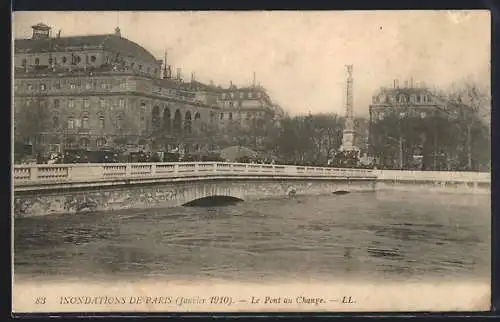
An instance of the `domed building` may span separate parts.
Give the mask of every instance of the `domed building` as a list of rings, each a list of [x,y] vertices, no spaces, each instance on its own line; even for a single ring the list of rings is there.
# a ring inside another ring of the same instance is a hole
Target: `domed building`
[[[100,149],[119,145],[148,146],[160,146],[167,150],[182,145],[184,149],[191,150],[210,149],[202,129],[210,125],[219,130],[232,112],[226,112],[226,102],[221,97],[227,91],[212,84],[206,85],[195,81],[187,82],[182,81],[179,69],[175,78],[167,61],[158,60],[146,49],[122,36],[119,27],[111,34],[62,37],[59,31],[54,37],[51,27],[41,23],[33,26],[32,38],[14,40],[14,132],[16,141],[35,146],[38,151],[59,151],[69,148]],[[252,111],[250,118],[269,110],[263,105],[258,105],[256,111]],[[240,118],[247,119],[250,114],[244,113]]]

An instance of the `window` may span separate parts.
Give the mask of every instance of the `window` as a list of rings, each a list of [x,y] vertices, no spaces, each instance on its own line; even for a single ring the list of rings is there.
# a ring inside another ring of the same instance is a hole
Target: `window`
[[[86,82],[85,87],[88,91],[89,90],[93,87],[92,86],[91,82]]]
[[[96,56],[92,55],[90,58],[90,60],[93,64],[96,60]]]
[[[127,82],[126,80],[122,80],[120,83],[120,88],[122,89],[126,89],[127,87]]]
[[[90,103],[88,99],[83,99],[83,106],[86,110],[87,109],[90,107]]]
[[[223,120],[224,118],[224,113],[220,113],[220,120]]]
[[[421,111],[420,116],[422,119],[426,117],[427,115],[427,113],[426,112],[422,112]]]
[[[71,89],[75,89],[76,88],[76,84],[74,83],[70,83],[70,87]]]
[[[53,61],[52,57],[51,59],[50,57],[48,60],[49,65],[52,65]]]
[[[88,117],[86,116],[85,115],[82,119],[82,128],[87,129],[88,129],[89,125],[88,121]]]
[[[221,98],[221,99],[225,100],[223,99],[226,99],[226,93],[222,93]]]
[[[383,120],[385,116],[383,112],[379,112],[378,114],[378,118],[379,120]]]
[[[35,58],[34,63],[35,65],[39,65],[40,61],[39,58]]]
[[[75,58],[75,63],[77,63],[77,64],[81,62],[81,57],[79,56],[75,56],[74,60]]]
[[[108,88],[107,87],[107,83],[106,82],[102,82],[101,84],[101,88],[104,89]]]
[[[73,129],[74,127],[74,122],[73,118],[69,118],[68,120],[68,124],[67,125],[68,129]]]
[[[33,87],[32,84],[27,84],[27,90],[30,91],[34,88]]]
[[[41,91],[45,91],[46,89],[46,85],[44,84],[40,84],[40,89]]]
[[[26,67],[27,65],[27,60],[26,59],[22,59],[22,67]]]
[[[96,141],[97,146],[99,146],[100,147],[105,145],[106,144],[106,140],[103,138],[98,138]]]
[[[232,112],[229,112],[228,117],[229,120],[232,120],[233,119],[233,115]]]
[[[60,89],[61,87],[61,85],[59,81],[55,81],[53,84],[54,89]]]
[[[106,101],[104,99],[100,99],[99,104],[100,108],[105,108],[106,106]]]
[[[119,99],[119,106],[121,109],[125,108],[125,99],[121,99],[123,98]]]
[[[62,62],[65,63],[67,62],[67,59],[64,55],[62,58]]]
[[[251,114],[249,113],[246,114],[246,118],[248,121],[251,117]]]
[[[101,115],[99,118],[99,127],[100,129],[104,129],[105,125],[105,121],[104,116]]]
[[[142,70],[142,65],[139,65],[139,70]]]
[[[145,103],[141,103],[140,116],[140,121],[144,121],[145,119],[146,105]]]
[[[235,102],[231,101],[229,103],[230,108],[233,108],[234,107],[234,103]]]
[[[123,125],[123,117],[120,115],[118,115],[116,122],[116,127],[117,129],[121,129]]]
[[[57,129],[59,126],[59,120],[58,116],[54,115],[52,119],[52,125],[54,129]]]
[[[75,127],[76,128],[80,128],[81,126],[81,120],[79,119],[75,119],[75,125],[74,123]]]
[[[244,97],[244,93],[242,92],[240,92],[240,96],[239,94],[240,98],[243,98]]]
[[[60,103],[59,99],[55,99],[54,102],[54,109],[59,109],[60,105]]]
[[[73,99],[69,99],[68,103],[68,107],[70,108],[74,108],[75,107],[74,102],[74,100]]]
[[[249,98],[252,98],[253,97],[253,93],[251,92],[248,93]]]
[[[419,103],[421,102],[421,98],[418,94],[416,97],[416,102]]]
[[[404,112],[400,112],[399,115],[402,119],[403,118],[406,116],[406,113]]]
[[[234,98],[234,93],[232,91],[230,94],[231,99],[232,98]]]

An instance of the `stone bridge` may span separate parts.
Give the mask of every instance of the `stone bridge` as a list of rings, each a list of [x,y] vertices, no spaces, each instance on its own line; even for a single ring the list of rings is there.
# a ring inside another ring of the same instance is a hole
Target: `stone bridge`
[[[214,162],[182,163],[76,164],[42,165],[16,165],[13,169],[14,193],[14,213],[16,217],[95,211],[106,211],[137,208],[160,208],[196,204],[207,199],[213,201],[218,198],[248,201],[269,198],[288,198],[291,190],[295,191],[297,196],[330,194],[342,191],[374,191],[377,175],[373,170],[312,167]]]

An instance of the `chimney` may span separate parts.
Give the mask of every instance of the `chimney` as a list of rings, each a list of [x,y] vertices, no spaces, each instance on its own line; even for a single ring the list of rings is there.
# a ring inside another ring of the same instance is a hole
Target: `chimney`
[[[404,88],[408,88],[408,82],[406,79],[404,82]]]
[[[214,86],[214,84],[213,80],[210,80],[210,86]]]
[[[230,86],[228,87],[232,88],[233,87],[233,83],[231,79],[230,82]]]
[[[396,81],[394,78],[393,83],[393,88],[396,88]]]
[[[121,37],[121,32],[119,27],[116,27],[115,30],[115,36]]]
[[[414,81],[412,76],[410,79],[410,88],[414,88]]]
[[[191,74],[191,82],[194,83],[195,81],[195,74],[193,71]]]
[[[395,88],[399,88],[399,81],[397,78],[395,81]]]
[[[181,80],[181,68],[177,68],[176,78],[177,80]]]

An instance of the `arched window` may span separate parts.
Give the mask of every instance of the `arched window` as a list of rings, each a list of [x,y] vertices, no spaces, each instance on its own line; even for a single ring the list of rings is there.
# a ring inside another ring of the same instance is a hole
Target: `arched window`
[[[143,101],[141,104],[140,111],[140,121],[144,121],[145,119],[146,105]]]
[[[92,55],[90,58],[90,60],[93,64],[96,60],[96,56]]]
[[[68,120],[67,127],[69,129],[73,129],[74,127],[74,120],[71,116]]]
[[[160,122],[160,110],[158,106],[154,106],[152,110],[152,125],[154,130],[155,130],[159,129],[161,125]]]
[[[185,114],[184,129],[186,133],[191,133],[192,129],[192,120],[190,111],[187,111]]]
[[[64,55],[62,58],[62,62],[65,63],[67,62],[67,59]]]
[[[163,127],[166,133],[170,133],[171,131],[171,116],[170,109],[167,107],[165,107],[163,117]]]
[[[182,117],[181,113],[179,109],[177,109],[174,114],[173,126],[173,130],[177,133],[181,132],[182,130]]]
[[[39,58],[35,58],[34,60],[34,64],[38,66],[40,62]]]
[[[194,120],[195,119],[196,120],[200,120],[201,117],[199,112],[196,112]]]

